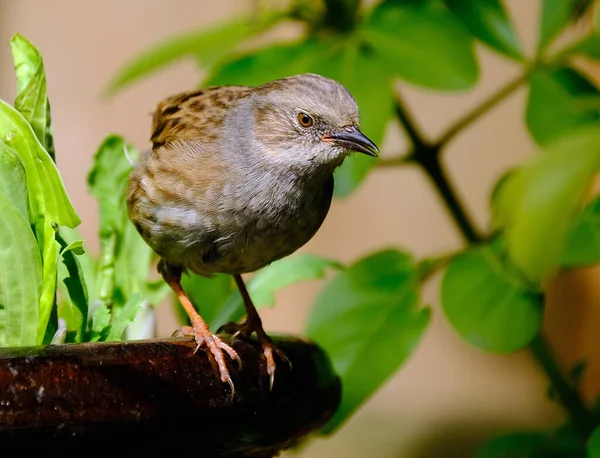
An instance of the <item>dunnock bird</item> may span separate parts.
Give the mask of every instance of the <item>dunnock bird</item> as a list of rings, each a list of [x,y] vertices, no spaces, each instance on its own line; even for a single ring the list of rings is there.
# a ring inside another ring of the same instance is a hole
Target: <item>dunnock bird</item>
[[[143,238],[160,257],[159,271],[175,293],[189,316],[192,326],[185,331],[195,337],[198,347],[207,346],[218,366],[221,380],[233,386],[223,353],[240,362],[236,351],[211,332],[186,295],[180,284],[181,273],[188,270],[207,277],[217,272],[233,275],[247,312],[247,320],[236,328],[246,337],[255,331],[262,346],[272,387],[275,370],[274,352],[284,359],[264,330],[258,314],[244,285],[241,274],[255,271],[294,252],[311,239],[323,222],[331,203],[333,188],[333,172],[353,150],[375,157],[379,151],[375,144],[360,132],[357,104],[349,91],[336,81],[314,74],[303,74],[274,81],[258,87],[234,86],[212,87],[171,96],[160,103],[153,117],[151,152],[140,160],[130,178],[127,191],[127,203],[130,218]]]

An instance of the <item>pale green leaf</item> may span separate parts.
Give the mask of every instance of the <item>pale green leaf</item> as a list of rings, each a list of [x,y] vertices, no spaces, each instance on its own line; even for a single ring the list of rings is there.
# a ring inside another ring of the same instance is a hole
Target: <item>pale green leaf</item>
[[[520,271],[536,284],[542,282],[558,268],[566,243],[569,230],[592,178],[600,166],[600,130],[596,127],[584,127],[573,131],[547,145],[544,152],[538,156],[529,164],[511,174],[499,191],[496,199],[498,222],[505,228],[508,254]]]
[[[92,342],[105,341],[110,331],[111,327],[110,323],[111,317],[111,310],[104,304],[99,304],[92,312],[90,328],[90,332],[87,341]]]
[[[25,220],[29,221],[28,208],[28,198],[25,169],[19,155],[0,140],[0,192],[19,212]]]
[[[0,344],[4,346],[32,346],[37,344],[38,310],[42,286],[42,263],[37,243],[29,223],[4,195],[0,193],[0,239],[6,242],[0,244],[0,320]]]
[[[91,194],[97,198],[100,208],[100,237],[107,236],[116,232],[121,237],[126,223],[125,190],[127,178],[134,167],[127,161],[126,148],[128,152],[132,147],[127,145],[120,136],[110,135],[104,139],[94,156],[94,163],[88,175],[88,186]]]
[[[65,320],[68,333],[70,333],[70,341],[77,342],[81,342],[84,337],[87,323],[88,313],[88,295],[83,270],[78,258],[85,255],[82,240],[75,240],[68,244],[63,238],[61,234],[57,234],[57,240],[61,246],[60,256],[67,272],[63,275],[59,275],[59,281],[62,281],[67,291],[68,296],[58,309],[58,317]]]
[[[126,327],[133,322],[137,315],[142,309],[143,296],[140,292],[136,292],[130,297],[122,308],[118,312],[112,323],[111,328],[106,338],[106,341],[117,341],[121,340]]]
[[[252,36],[263,32],[283,18],[283,14],[270,12],[255,18],[244,17],[220,24],[213,28],[190,32],[167,40],[139,54],[128,62],[126,66],[113,78],[108,87],[108,93],[113,94],[135,81],[177,60],[187,56],[195,56],[203,66],[210,67],[224,56],[230,53],[242,42]]]
[[[15,34],[11,41],[11,46],[17,80],[18,94],[14,106],[24,117],[28,121],[40,142],[51,157],[54,159],[54,147],[50,114],[50,107],[46,87],[46,77],[42,58],[39,52],[32,44],[19,34]]]
[[[371,255],[357,262],[331,280],[319,295],[308,321],[307,334],[323,348],[331,359],[336,373],[341,377],[343,389],[341,405],[325,428],[324,432],[331,432],[338,427],[388,379],[405,361],[413,352],[429,321],[429,310],[419,308],[419,280],[417,268],[409,255],[392,249]]]
[[[19,154],[25,168],[29,195],[30,217],[36,225],[36,231],[42,220],[55,223],[61,226],[75,227],[79,224],[80,220],[68,197],[61,178],[56,166],[35,135],[31,127],[21,114],[4,101],[0,100],[0,140]]]
[[[45,221],[43,227],[43,238],[44,242],[42,256],[43,275],[42,292],[39,304],[38,331],[38,345],[42,344],[46,335],[46,330],[48,326],[55,307],[56,297],[58,268],[59,250],[59,245],[56,239],[56,229],[50,222]],[[58,324],[53,322],[50,326],[54,327]]]

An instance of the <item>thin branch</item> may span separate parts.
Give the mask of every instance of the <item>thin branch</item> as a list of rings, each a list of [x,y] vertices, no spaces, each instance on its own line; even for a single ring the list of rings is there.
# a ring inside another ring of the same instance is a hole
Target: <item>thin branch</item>
[[[582,440],[586,442],[595,427],[595,422],[593,417],[586,406],[574,385],[563,375],[556,362],[556,359],[544,337],[540,334],[530,345],[532,353],[551,381],[552,387],[555,391],[561,403],[566,410],[573,424]]]
[[[407,108],[401,96],[397,90],[396,93],[396,100],[395,113],[408,137],[415,148],[418,149],[427,146],[427,142],[417,126],[410,112]]]
[[[495,92],[463,117],[457,121],[446,130],[434,144],[436,146],[441,148],[451,141],[454,137],[497,104],[502,101],[525,83],[531,74],[531,70],[528,70],[516,78],[510,81]]]
[[[468,215],[461,201],[458,197],[454,188],[439,161],[439,157],[433,153],[425,151],[415,156],[415,160],[421,165],[428,176],[434,184],[437,191],[440,195],[452,218],[458,227],[465,240],[471,244],[480,242],[482,238],[477,232],[474,224]]]

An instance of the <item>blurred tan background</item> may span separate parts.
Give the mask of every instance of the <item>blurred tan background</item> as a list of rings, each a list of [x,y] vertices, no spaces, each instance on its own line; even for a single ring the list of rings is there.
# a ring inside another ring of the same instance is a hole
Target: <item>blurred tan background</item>
[[[23,34],[39,48],[44,57],[48,78],[58,163],[70,195],[83,220],[81,230],[92,250],[96,250],[97,207],[86,191],[86,174],[97,146],[108,132],[120,133],[141,148],[148,147],[150,115],[160,98],[197,85],[201,76],[192,61],[182,61],[125,90],[114,99],[103,99],[100,94],[111,77],[133,54],[177,33],[211,24],[251,8],[251,1],[229,0],[114,0],[92,1],[70,0],[0,0],[0,97],[13,102],[15,89],[9,41],[14,31]],[[446,322],[437,303],[438,277],[425,288],[424,302],[434,307],[433,321],[414,356],[339,433],[330,439],[313,441],[289,455],[302,457],[439,458],[465,457],[487,437],[510,430],[554,427],[564,418],[561,409],[546,398],[548,385],[545,377],[527,352],[509,356],[491,356],[463,343]],[[405,246],[420,257],[459,248],[462,241],[429,183],[417,169],[376,170],[350,199],[335,202],[322,229],[304,250],[350,262],[370,251],[388,246]],[[492,185],[503,171],[527,157],[535,149],[522,125],[525,90],[520,90],[453,142],[445,157],[448,168],[480,229],[488,223],[488,198]],[[590,269],[562,274],[551,286],[546,328],[565,368],[590,355],[600,355],[600,290],[597,286],[600,270]],[[517,67],[481,48],[482,79],[470,94],[440,95],[404,86],[405,97],[428,136],[438,135],[451,121],[519,72]],[[268,331],[302,332],[311,302],[320,285],[316,282],[288,288],[279,294],[276,308],[262,311]],[[508,6],[523,42],[532,50],[537,31],[538,1],[508,0]],[[584,380],[584,391],[588,400],[600,392],[600,366],[596,358]],[[401,153],[406,143],[396,125],[392,127],[383,148],[385,154]],[[169,335],[177,325],[169,309],[160,309],[160,335]],[[295,32],[284,28],[275,33],[291,35]]]

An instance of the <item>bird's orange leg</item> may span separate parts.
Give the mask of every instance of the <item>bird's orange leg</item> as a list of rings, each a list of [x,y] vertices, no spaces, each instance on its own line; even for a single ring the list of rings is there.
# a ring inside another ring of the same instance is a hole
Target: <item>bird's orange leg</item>
[[[217,336],[213,335],[204,319],[200,316],[194,307],[181,286],[180,281],[181,276],[180,272],[173,272],[164,265],[159,264],[159,270],[162,274],[164,279],[174,292],[191,320],[191,327],[185,327],[180,330],[185,336],[193,336],[197,344],[194,354],[201,346],[206,346],[217,364],[220,376],[222,382],[226,382],[230,385],[233,398],[235,392],[234,385],[228,370],[223,352],[227,353],[230,358],[237,360],[240,367],[242,363],[237,353],[233,348],[226,344]]]
[[[270,378],[270,390],[273,386],[276,366],[274,359],[274,352],[282,360],[286,362],[291,368],[291,363],[284,353],[277,348],[264,330],[261,319],[251,299],[243,281],[241,275],[233,275],[234,279],[242,297],[247,314],[246,321],[240,325],[237,325],[237,331],[235,335],[240,334],[246,337],[250,336],[252,332],[256,332],[258,339],[262,346],[266,361],[267,372]]]

